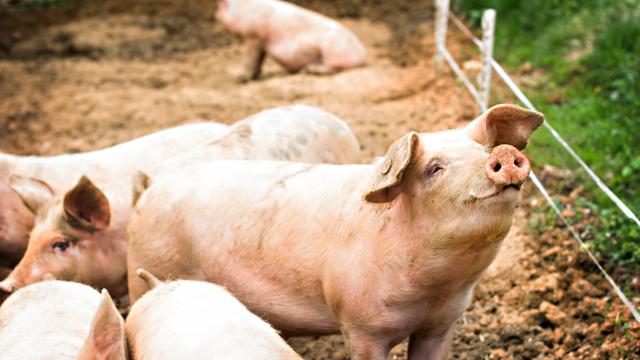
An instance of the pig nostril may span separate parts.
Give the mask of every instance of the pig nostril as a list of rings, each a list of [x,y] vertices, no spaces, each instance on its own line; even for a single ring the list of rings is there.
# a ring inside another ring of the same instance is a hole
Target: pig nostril
[[[494,172],[496,172],[500,171],[501,167],[501,164],[500,163],[496,163],[493,167]]]
[[[521,163],[519,159],[515,159],[514,164],[516,167],[520,167]]]

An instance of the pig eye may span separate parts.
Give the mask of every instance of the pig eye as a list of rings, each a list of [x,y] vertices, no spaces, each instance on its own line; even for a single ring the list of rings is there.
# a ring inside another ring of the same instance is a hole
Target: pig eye
[[[56,251],[65,252],[70,246],[70,242],[67,240],[61,240],[63,241],[58,241],[54,242],[51,246],[54,251]]]
[[[445,168],[440,164],[438,163],[435,163],[428,167],[427,171],[427,175],[429,176],[433,176]]]

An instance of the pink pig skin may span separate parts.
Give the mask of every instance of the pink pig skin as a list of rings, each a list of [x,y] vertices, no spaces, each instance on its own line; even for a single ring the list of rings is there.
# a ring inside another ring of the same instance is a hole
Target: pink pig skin
[[[0,308],[0,339],[1,359],[6,360],[39,360],[43,359],[70,360],[88,360],[92,359],[113,360],[127,360],[126,344],[124,336],[124,321],[116,309],[108,293],[104,290],[102,295],[95,290],[83,284],[60,281],[45,281],[24,288],[12,295]]]
[[[9,276],[0,283],[0,291],[10,293],[23,286],[49,278],[80,282],[98,288],[106,288],[115,298],[127,294],[127,274],[126,253],[127,245],[126,226],[132,210],[132,204],[137,198],[135,189],[147,187],[146,176],[142,175],[134,179],[136,185],[133,192],[130,178],[124,178],[120,181],[107,183],[95,183],[87,177],[82,177],[72,189],[60,194],[47,193],[46,188],[41,182],[25,179],[14,185],[28,202],[40,203],[35,226],[31,234],[25,255]],[[348,126],[335,116],[314,107],[303,105],[294,105],[267,110],[234,124],[225,136],[181,156],[172,158],[158,166],[146,170],[154,177],[160,178],[163,174],[187,172],[188,166],[208,160],[223,159],[272,159],[289,160],[313,163],[352,163],[360,160],[360,145]]]
[[[248,51],[248,59],[241,80],[257,79],[260,75],[262,64],[267,54],[274,59],[290,72],[298,72],[305,68],[311,72],[327,74],[364,65],[366,61],[366,51],[364,46],[354,34],[336,21],[322,15],[289,3],[277,0],[220,0],[218,4],[217,19],[231,32],[244,40]]]
[[[161,131],[101,150],[83,153],[44,157],[36,156],[17,156],[0,153],[0,266],[13,267],[20,261],[26,249],[30,231],[34,224],[34,215],[7,183],[12,174],[43,179],[53,191],[63,191],[68,189],[81,175],[85,174],[101,182],[107,182],[131,176],[136,170],[150,167],[165,159],[182,153],[220,137],[228,131],[228,126],[212,122],[186,125]]]
[[[247,359],[260,360],[302,360],[299,356],[294,352],[270,325],[249,311],[225,289],[217,285],[205,282],[179,280],[166,283],[159,283],[132,307],[126,322],[126,334],[133,351],[132,357],[138,360],[167,360],[216,359],[243,360]]]
[[[470,303],[473,286],[493,259],[510,227],[519,198],[519,189],[529,171],[529,164],[520,153],[531,134],[543,121],[543,115],[511,105],[500,105],[492,108],[463,129],[431,133],[410,133],[395,142],[382,160],[370,165],[309,165],[280,162],[252,162],[226,161],[192,168],[187,172],[158,179],[141,197],[129,226],[128,266],[130,270],[143,267],[161,278],[185,278],[210,281],[224,286],[253,312],[287,335],[316,335],[342,332],[348,341],[353,359],[385,359],[393,346],[410,336],[409,359],[439,359],[446,356],[455,322]],[[129,272],[130,297],[133,303],[146,291],[146,285]]]

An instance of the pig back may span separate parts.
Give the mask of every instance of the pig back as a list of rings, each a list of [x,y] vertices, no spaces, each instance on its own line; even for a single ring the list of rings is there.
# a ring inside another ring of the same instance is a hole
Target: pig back
[[[359,142],[347,124],[336,116],[318,108],[302,104],[275,108],[263,111],[233,125],[229,133],[213,144],[224,151],[218,153],[217,159],[281,160],[308,163],[333,163],[337,164],[361,162],[361,154]]]
[[[55,191],[65,191],[74,184],[81,175],[86,175],[102,183],[120,180],[124,177],[131,176],[135,170],[144,169],[151,167],[167,159],[184,153],[196,147],[204,145],[221,137],[228,131],[228,126],[213,122],[205,122],[179,126],[163,130],[110,147],[88,152],[50,156],[12,156],[0,153],[0,180],[7,182],[10,175],[14,174],[42,179]]]
[[[6,360],[75,359],[89,334],[92,319],[101,297],[94,289],[82,284],[59,281],[45,281],[25,287],[13,294],[0,306],[0,339],[1,359]]]
[[[134,352],[133,356],[139,360],[151,359],[155,360],[200,359],[296,359],[301,359],[268,324],[248,311],[244,306],[223,288],[206,282],[180,280],[160,285],[146,294],[133,306],[127,321],[126,328],[128,338]]]

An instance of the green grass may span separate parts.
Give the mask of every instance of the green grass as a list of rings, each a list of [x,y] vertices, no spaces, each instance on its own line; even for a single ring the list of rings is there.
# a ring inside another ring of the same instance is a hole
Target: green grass
[[[460,0],[459,8],[477,26],[483,9],[492,8],[497,10],[496,34],[494,55],[499,61],[514,69],[527,62],[545,71],[544,79],[539,79],[540,87],[525,90],[548,120],[594,170],[625,202],[636,214],[640,214],[640,0],[533,0],[521,1],[499,0]],[[574,184],[586,186],[587,192],[578,205],[591,209],[601,217],[601,222],[591,225],[584,234],[601,258],[607,259],[610,267],[617,265],[640,271],[640,229],[625,217],[594,185],[544,128],[536,133],[530,153],[536,163],[544,163],[575,170]]]

